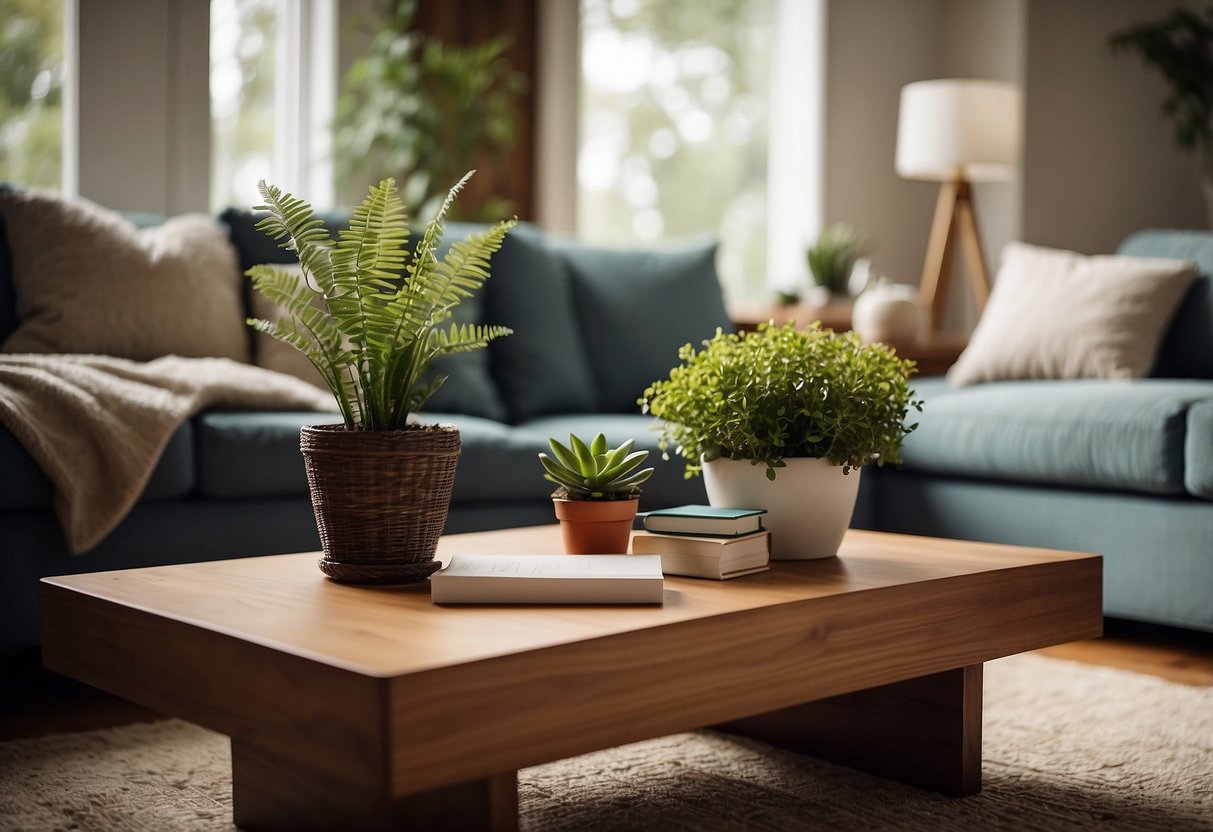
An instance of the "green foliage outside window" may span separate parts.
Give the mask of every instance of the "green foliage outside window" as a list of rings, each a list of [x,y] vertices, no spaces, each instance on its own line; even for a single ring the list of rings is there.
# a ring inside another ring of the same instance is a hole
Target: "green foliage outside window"
[[[1128,51],[1135,54],[1146,64],[1157,70],[1170,85],[1170,92],[1163,102],[1163,112],[1175,121],[1175,140],[1184,149],[1197,149],[1206,154],[1206,163],[1213,165],[1213,132],[1213,8],[1207,8],[1203,14],[1178,7],[1159,21],[1134,25],[1111,35],[1108,42],[1114,52]]]
[[[0,180],[54,189],[61,184],[63,151],[62,130],[62,92],[64,80],[63,28],[63,0],[0,0]]]
[[[478,46],[466,47],[447,44],[411,29],[417,0],[392,0],[384,20],[376,22],[377,33],[367,53],[353,63],[342,81],[335,128],[339,189],[351,181],[360,181],[368,174],[392,173],[400,182],[405,203],[418,206],[419,217],[433,216],[445,194],[445,185],[485,158],[499,158],[514,145],[518,129],[517,102],[526,88],[526,79],[505,59],[506,39],[500,37]],[[490,221],[512,213],[508,202],[496,196],[476,204],[457,205],[455,218]]]

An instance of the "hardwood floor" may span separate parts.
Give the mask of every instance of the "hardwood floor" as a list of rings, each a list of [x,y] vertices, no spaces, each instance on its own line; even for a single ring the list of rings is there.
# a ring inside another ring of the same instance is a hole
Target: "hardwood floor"
[[[2,658],[0,668],[0,741],[65,732],[80,731],[161,719],[155,712],[42,669],[36,651]],[[1066,644],[1037,651],[1041,655],[1089,664],[1106,666],[1152,675],[1178,683],[1196,686],[1213,686],[1213,634],[1108,619],[1103,638]]]
[[[1040,650],[1039,654],[1067,660],[1122,669],[1155,676],[1177,683],[1196,686],[1213,686],[1213,634],[1117,620],[1105,619],[1105,635],[1098,639],[1070,643]]]

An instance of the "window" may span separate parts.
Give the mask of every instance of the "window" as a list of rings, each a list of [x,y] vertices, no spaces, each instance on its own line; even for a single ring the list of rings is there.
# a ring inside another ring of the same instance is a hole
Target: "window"
[[[591,243],[642,246],[713,231],[722,241],[718,264],[726,292],[733,298],[759,297],[803,274],[803,245],[818,225],[819,184],[812,159],[820,146],[812,113],[819,104],[820,73],[817,65],[820,7],[814,0],[582,0],[580,117],[577,168],[577,229],[579,238]]]
[[[65,106],[65,94],[69,93],[69,64],[65,58],[73,52],[67,46],[72,7],[71,0],[52,2],[45,0],[0,0],[0,180],[68,192],[75,190],[67,169],[64,136],[68,133],[63,122],[71,107]]]
[[[301,196],[318,208],[332,207],[331,123],[336,94],[336,0],[211,0],[210,77],[212,131],[211,206],[216,209],[231,205],[247,207],[261,203],[257,185],[262,178]]]

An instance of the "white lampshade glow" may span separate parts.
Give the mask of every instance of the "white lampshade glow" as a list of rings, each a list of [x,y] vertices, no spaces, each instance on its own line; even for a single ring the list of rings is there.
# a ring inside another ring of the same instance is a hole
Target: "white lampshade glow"
[[[943,79],[910,83],[901,92],[896,157],[896,172],[904,178],[943,181],[962,178],[971,181],[997,181],[1011,179],[1019,160],[1022,132],[1022,104],[1020,88],[1009,82],[965,79]]]

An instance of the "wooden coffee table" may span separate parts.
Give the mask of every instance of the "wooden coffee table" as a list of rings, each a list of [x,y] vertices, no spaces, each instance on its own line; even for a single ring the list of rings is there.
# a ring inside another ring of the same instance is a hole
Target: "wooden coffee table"
[[[330,583],[317,569],[317,554],[285,555],[44,579],[42,590],[43,656],[48,668],[232,737],[234,822],[249,829],[378,828],[517,828],[517,769],[647,738],[713,725],[958,796],[980,790],[982,663],[997,657],[1101,634],[1101,562],[1095,555],[850,531],[836,559],[775,563],[771,571],[726,582],[669,577],[662,607],[436,607],[425,584],[399,588],[361,588]],[[444,537],[439,552],[559,552],[559,531],[548,526]]]

